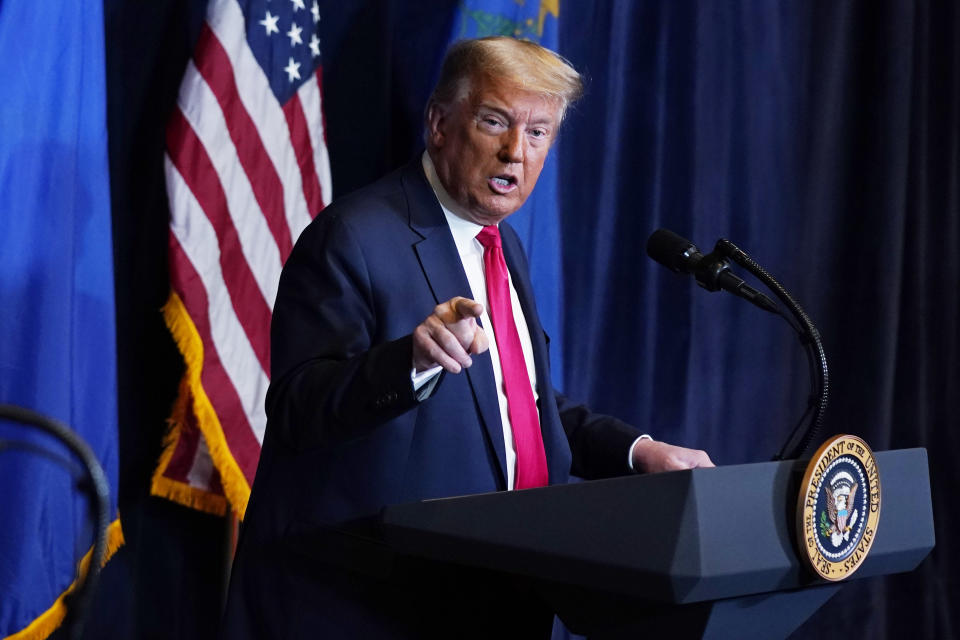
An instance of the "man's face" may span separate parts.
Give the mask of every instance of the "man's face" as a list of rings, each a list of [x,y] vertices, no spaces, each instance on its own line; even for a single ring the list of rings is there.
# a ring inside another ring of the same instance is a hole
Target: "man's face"
[[[503,81],[484,77],[474,79],[469,93],[465,98],[446,106],[435,105],[430,109],[428,120],[431,155],[439,178],[447,192],[465,209],[470,220],[482,225],[496,224],[520,208],[534,188],[559,125],[560,105],[558,100],[523,90]]]

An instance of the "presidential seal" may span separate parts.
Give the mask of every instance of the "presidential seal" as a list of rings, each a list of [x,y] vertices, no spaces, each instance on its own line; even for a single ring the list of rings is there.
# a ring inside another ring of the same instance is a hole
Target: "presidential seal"
[[[850,435],[838,435],[830,439],[819,448],[807,466],[801,486],[797,509],[798,538],[801,555],[818,575],[830,581],[838,581],[850,576],[861,564],[868,554],[876,534],[881,504],[881,488],[879,474],[873,453],[863,439]]]

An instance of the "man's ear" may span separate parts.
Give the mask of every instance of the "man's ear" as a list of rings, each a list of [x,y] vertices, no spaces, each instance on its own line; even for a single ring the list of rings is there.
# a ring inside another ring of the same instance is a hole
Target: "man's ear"
[[[447,117],[447,110],[445,106],[435,102],[428,105],[427,116],[427,133],[428,141],[432,147],[438,148],[443,146],[445,140],[445,136]]]

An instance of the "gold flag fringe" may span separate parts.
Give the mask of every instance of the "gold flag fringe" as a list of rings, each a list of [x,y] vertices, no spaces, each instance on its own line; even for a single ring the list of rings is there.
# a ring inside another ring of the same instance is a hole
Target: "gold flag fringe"
[[[55,601],[52,606],[34,620],[25,628],[7,637],[6,640],[44,640],[61,625],[67,614],[66,597],[74,592],[80,582],[86,577],[92,557],[93,550],[92,546],[78,564],[78,577],[70,585]],[[125,542],[119,517],[108,526],[107,533],[107,545],[102,567]]]
[[[186,374],[181,380],[177,398],[174,404],[171,416],[168,420],[168,430],[163,441],[163,451],[153,475],[151,483],[151,494],[164,498],[193,509],[220,516],[226,515],[228,506],[225,496],[204,490],[165,476],[167,468],[177,447],[181,432],[181,425],[185,423],[190,397],[189,383]]]
[[[158,483],[157,479],[172,455],[186,410],[191,406],[215,466],[220,474],[226,498],[239,518],[243,519],[250,492],[250,485],[229,449],[218,417],[202,385],[201,375],[204,360],[203,345],[195,325],[176,291],[172,291],[163,309],[164,319],[185,361],[186,371],[170,422],[173,426],[168,434],[158,470],[154,477],[152,493],[209,511],[216,507],[209,498],[212,494],[172,481]]]

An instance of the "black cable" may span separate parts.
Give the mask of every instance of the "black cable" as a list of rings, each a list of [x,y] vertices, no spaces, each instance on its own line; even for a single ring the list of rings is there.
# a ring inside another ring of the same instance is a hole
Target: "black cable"
[[[82,632],[85,612],[89,606],[99,578],[100,569],[104,561],[107,544],[107,529],[109,522],[109,487],[106,476],[95,455],[87,444],[77,434],[64,424],[31,410],[16,406],[0,404],[0,419],[6,419],[37,427],[59,439],[84,465],[90,485],[83,483],[86,489],[91,492],[90,511],[95,527],[95,539],[92,553],[86,576],[67,599],[67,614],[64,624],[71,639],[78,640],[82,637]]]

